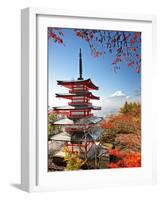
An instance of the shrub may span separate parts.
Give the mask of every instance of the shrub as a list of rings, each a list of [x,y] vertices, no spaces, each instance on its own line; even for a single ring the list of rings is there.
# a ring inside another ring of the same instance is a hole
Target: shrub
[[[78,170],[82,167],[81,166],[86,162],[80,159],[80,155],[79,152],[75,151],[76,152],[73,152],[66,147],[64,149],[65,155],[64,160],[66,161],[67,165],[65,169],[65,170],[69,171],[67,170]]]

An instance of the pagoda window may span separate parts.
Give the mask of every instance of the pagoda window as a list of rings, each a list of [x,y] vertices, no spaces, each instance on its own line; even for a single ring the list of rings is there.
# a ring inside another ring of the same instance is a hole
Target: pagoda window
[[[85,86],[83,85],[74,85],[73,88],[83,88]]]
[[[86,96],[84,101],[87,103],[89,102],[89,100]]]
[[[77,92],[82,91],[86,91],[86,87],[85,89],[84,85],[75,85],[71,88],[73,89],[69,91],[72,92]]]
[[[72,98],[72,102],[75,102],[73,103],[78,102],[84,102],[84,97],[82,96],[78,96],[80,97],[74,97]]]
[[[85,90],[86,89],[84,85],[75,85],[71,88],[74,90]]]
[[[79,102],[88,103],[89,101],[90,100],[86,97],[73,97],[72,100],[72,102]]]

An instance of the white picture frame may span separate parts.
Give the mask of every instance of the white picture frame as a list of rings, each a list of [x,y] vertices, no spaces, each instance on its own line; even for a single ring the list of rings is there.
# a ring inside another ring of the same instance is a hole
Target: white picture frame
[[[45,43],[39,43],[39,37],[43,37],[43,34],[37,35],[40,30],[44,31],[41,28],[53,23],[63,27],[75,27],[78,21],[78,27],[85,19],[88,25],[92,19],[96,27],[101,21],[103,27],[109,20],[112,27],[114,22],[118,22],[117,27],[124,28],[123,22],[127,22],[130,30],[143,30],[145,33],[145,43],[147,51],[143,52],[143,76],[142,80],[143,100],[143,122],[142,124],[144,131],[150,133],[155,120],[152,117],[152,103],[150,94],[152,90],[151,82],[153,78],[151,74],[150,65],[155,66],[156,30],[156,20],[154,16],[148,15],[117,14],[97,12],[98,13],[93,13],[78,11],[70,11],[36,8],[26,8],[22,10],[21,23],[21,45],[22,49],[21,60],[21,138],[21,187],[23,190],[31,192],[36,191],[50,191],[68,189],[92,188],[126,184],[130,185],[143,184],[154,184],[156,181],[155,133],[152,135],[148,134],[144,136],[143,147],[143,155],[145,159],[144,165],[139,169],[128,169],[100,170],[69,172],[55,172],[51,174],[48,174],[43,167],[43,163],[46,163],[46,157],[44,152],[47,150],[44,141],[45,141],[40,131],[39,123],[44,119],[42,118],[47,117],[46,96],[40,92],[40,88],[46,92],[45,88],[47,80],[46,71],[46,67],[40,63],[45,63],[46,57],[41,57],[41,62],[40,62],[39,57],[43,52],[41,52],[41,47],[45,45]],[[148,113],[147,117],[147,107],[149,107]],[[45,126],[40,128],[45,130]],[[39,108],[43,106],[43,110]],[[41,82],[45,83],[42,86]],[[144,67],[146,63],[146,70]]]

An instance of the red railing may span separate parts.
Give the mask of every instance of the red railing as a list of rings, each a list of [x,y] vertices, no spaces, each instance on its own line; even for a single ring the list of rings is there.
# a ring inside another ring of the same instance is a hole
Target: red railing
[[[76,93],[89,91],[84,89],[79,90],[75,89],[71,89],[73,90],[69,90],[69,93]]]
[[[90,127],[85,126],[84,127],[70,128],[69,127],[65,128],[65,131],[68,132],[83,131],[86,130]]]
[[[68,117],[72,119],[77,119],[86,117],[90,117],[94,115],[92,114],[88,114],[84,115],[86,114],[78,115],[69,114]]]
[[[73,105],[87,105],[91,106],[92,104],[93,103],[83,102],[70,102],[67,104],[72,106]]]
[[[65,146],[71,150],[72,152],[76,152],[79,148],[79,151],[86,152],[88,152],[90,150],[94,143],[94,141],[88,141],[86,142],[82,142],[82,145],[81,143],[77,144],[73,144],[73,143],[66,142]]]

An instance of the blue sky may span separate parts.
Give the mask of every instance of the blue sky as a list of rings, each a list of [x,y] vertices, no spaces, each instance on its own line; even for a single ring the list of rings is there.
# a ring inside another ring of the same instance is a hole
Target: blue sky
[[[48,84],[49,92],[49,106],[57,106],[68,102],[65,100],[59,100],[55,98],[55,93],[61,92],[67,92],[67,90],[61,87],[56,85],[56,80],[68,80],[77,79],[79,75],[78,73],[79,67],[79,50],[81,47],[82,51],[83,77],[84,79],[91,78],[91,79],[95,85],[99,86],[99,91],[93,91],[94,95],[100,96],[100,102],[110,97],[118,96],[122,96],[135,100],[134,95],[136,90],[140,90],[141,86],[141,74],[134,73],[134,68],[129,68],[125,63],[121,63],[120,66],[121,69],[116,72],[113,71],[112,66],[112,60],[110,54],[106,54],[102,56],[96,58],[92,56],[88,43],[84,40],[80,38],[76,37],[74,31],[71,29],[63,29],[64,36],[63,39],[65,45],[55,43],[51,38],[48,41],[48,74],[49,80]],[[99,104],[98,102],[95,104]]]

